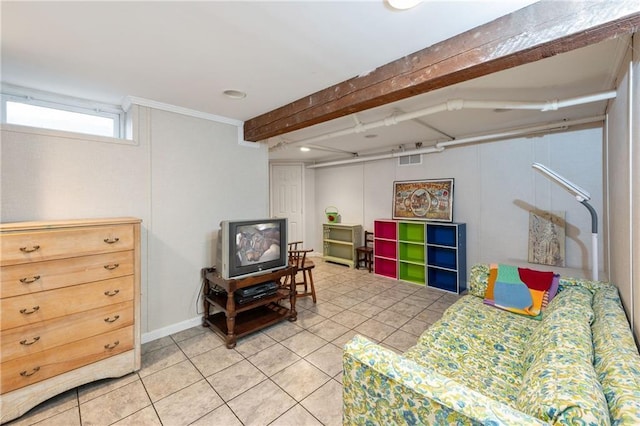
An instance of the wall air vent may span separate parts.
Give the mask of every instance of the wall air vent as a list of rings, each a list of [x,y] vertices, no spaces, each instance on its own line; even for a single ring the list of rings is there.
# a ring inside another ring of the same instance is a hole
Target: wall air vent
[[[401,166],[417,165],[422,163],[422,155],[420,154],[413,154],[411,155],[407,155],[398,157],[398,165]]]

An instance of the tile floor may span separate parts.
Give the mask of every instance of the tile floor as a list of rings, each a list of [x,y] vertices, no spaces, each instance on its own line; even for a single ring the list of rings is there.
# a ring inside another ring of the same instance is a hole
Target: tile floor
[[[227,349],[218,335],[200,326],[144,344],[142,348],[142,369],[119,379],[104,380],[79,387],[43,403],[9,424],[16,425],[34,424],[70,426],[77,425],[287,425],[340,425],[342,412],[341,360],[342,346],[356,334],[364,335],[398,352],[403,352],[415,343],[422,331],[441,316],[442,312],[456,300],[458,296],[369,274],[365,271],[323,262],[320,258],[315,258],[316,267],[314,271],[318,303],[314,305],[309,297],[297,300],[298,320],[292,323],[285,321],[240,339],[235,349]]]

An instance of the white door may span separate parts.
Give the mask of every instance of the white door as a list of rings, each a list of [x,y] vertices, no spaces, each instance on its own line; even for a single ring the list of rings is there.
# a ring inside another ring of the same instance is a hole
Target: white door
[[[288,242],[299,241],[304,239],[303,230],[303,213],[302,209],[303,191],[303,164],[286,165],[272,164],[271,169],[270,202],[272,217],[284,218],[288,218]]]

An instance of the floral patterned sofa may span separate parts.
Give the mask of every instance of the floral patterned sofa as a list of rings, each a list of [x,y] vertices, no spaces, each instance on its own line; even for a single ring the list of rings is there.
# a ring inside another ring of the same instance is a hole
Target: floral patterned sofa
[[[504,311],[483,303],[489,269],[487,265],[476,265],[471,269],[470,291],[446,311],[440,320],[425,331],[414,346],[401,356],[358,335],[346,344],[343,355],[343,423],[377,425],[417,424],[526,425],[558,424],[563,425],[640,425],[640,358],[616,289],[613,285],[585,280],[561,278],[559,291],[543,313],[542,320],[536,320]]]

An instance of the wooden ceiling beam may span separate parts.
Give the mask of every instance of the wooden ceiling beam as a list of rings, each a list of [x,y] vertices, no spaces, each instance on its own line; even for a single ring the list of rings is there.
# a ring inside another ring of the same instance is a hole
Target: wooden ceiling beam
[[[570,51],[625,34],[636,32],[640,29],[640,3],[636,0],[618,0],[614,1],[542,1],[382,66],[366,75],[355,77],[248,120],[244,124],[244,138],[249,141],[259,141],[337,118],[514,67]]]

